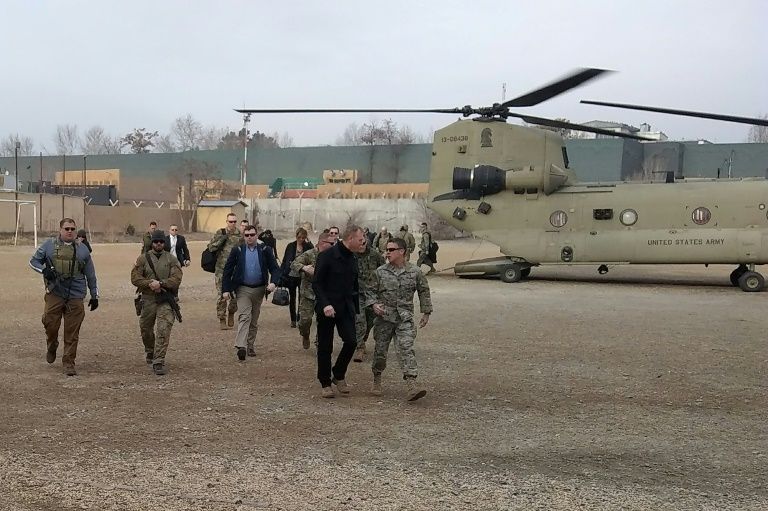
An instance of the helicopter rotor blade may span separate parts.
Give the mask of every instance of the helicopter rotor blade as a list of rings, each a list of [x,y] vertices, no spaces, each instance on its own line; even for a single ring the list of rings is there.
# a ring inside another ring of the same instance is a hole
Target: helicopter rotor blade
[[[533,91],[505,102],[501,104],[501,107],[524,107],[533,106],[550,99],[610,71],[602,69],[592,68],[582,68],[563,78]]]
[[[719,114],[672,109],[647,106],[586,100],[582,100],[581,103],[587,104],[645,111],[685,116],[709,119],[761,126],[768,126],[768,119],[751,118]]]
[[[625,138],[643,141],[652,140],[641,136],[617,132],[563,121],[520,114],[509,113],[510,116],[517,117],[530,124],[533,124],[567,129],[604,135],[614,137]]]
[[[282,113],[437,113],[464,114],[465,109],[458,108],[446,109],[233,109],[237,112],[242,113],[265,113],[269,114]]]

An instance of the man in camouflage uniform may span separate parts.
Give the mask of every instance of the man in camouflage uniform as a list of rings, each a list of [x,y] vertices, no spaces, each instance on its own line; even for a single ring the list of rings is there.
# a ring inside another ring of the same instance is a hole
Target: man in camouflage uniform
[[[383,255],[386,251],[386,244],[392,239],[392,235],[388,231],[387,226],[382,226],[379,233],[376,234],[373,241],[373,248]]]
[[[419,253],[417,261],[417,266],[419,269],[423,263],[430,267],[428,274],[434,273],[436,271],[434,267],[434,262],[431,257],[432,234],[428,230],[428,225],[425,223],[421,223],[421,238],[419,246]]]
[[[215,283],[217,295],[217,301],[216,306],[217,316],[220,322],[220,330],[226,330],[234,326],[234,316],[237,309],[237,304],[236,299],[222,297],[222,277],[225,264],[232,249],[243,242],[242,231],[238,229],[236,215],[232,213],[227,215],[227,224],[226,228],[218,230],[210,242],[207,247],[209,251],[217,254],[215,270]]]
[[[404,239],[396,238],[387,245],[387,263],[376,270],[376,282],[369,289],[365,304],[372,304],[373,310],[377,317],[374,323],[373,331],[375,346],[372,368],[374,378],[372,391],[376,395],[382,395],[381,374],[386,367],[388,347],[394,337],[400,365],[407,388],[407,400],[412,401],[419,399],[427,392],[417,384],[417,365],[413,347],[417,330],[414,321],[413,295],[418,292],[422,317],[418,326],[422,328],[427,325],[432,309],[429,286],[426,278],[418,268],[405,260],[406,245]]]
[[[42,322],[45,329],[47,340],[46,361],[50,364],[55,362],[58,345],[58,332],[63,319],[63,347],[62,362],[64,371],[67,376],[76,376],[75,364],[80,328],[85,315],[84,299],[88,289],[91,297],[88,303],[92,312],[98,307],[99,299],[94,265],[89,251],[84,244],[76,243],[76,224],[72,218],[65,218],[60,221],[60,232],[58,237],[48,239],[36,250],[29,263],[33,270],[43,275],[46,287],[45,306]]]
[[[314,315],[315,295],[312,286],[312,279],[318,254],[333,246],[333,236],[329,233],[320,233],[316,247],[304,252],[297,256],[291,264],[290,276],[295,277],[301,277],[301,282],[299,290],[298,316],[299,315],[298,327],[302,340],[302,345],[304,349],[308,349],[310,344],[309,338],[312,321],[312,316]]]
[[[166,375],[165,360],[172,326],[175,320],[174,312],[167,300],[174,299],[182,280],[182,272],[180,264],[176,257],[164,250],[165,236],[163,231],[155,230],[151,238],[152,249],[138,257],[131,272],[131,283],[139,289],[143,297],[143,304],[139,324],[147,363],[152,365],[155,375]],[[152,260],[152,267],[148,260]]]
[[[366,243],[364,252],[354,254],[358,264],[359,298],[359,306],[360,312],[356,315],[355,322],[357,345],[353,358],[353,362],[362,362],[366,353],[365,344],[372,328],[376,317],[374,313],[371,305],[365,306],[365,296],[367,289],[376,284],[376,277],[375,273],[377,268],[385,263],[385,257],[377,250]]]
[[[414,236],[408,231],[408,225],[402,225],[399,232],[395,236],[395,238],[403,239],[406,244],[406,249],[405,260],[406,262],[410,261],[411,255],[415,249],[416,245]]]
[[[151,242],[151,238],[153,233],[157,228],[157,224],[154,220],[149,223],[148,231],[144,233],[142,240],[142,247],[141,254],[145,253],[152,248]]]

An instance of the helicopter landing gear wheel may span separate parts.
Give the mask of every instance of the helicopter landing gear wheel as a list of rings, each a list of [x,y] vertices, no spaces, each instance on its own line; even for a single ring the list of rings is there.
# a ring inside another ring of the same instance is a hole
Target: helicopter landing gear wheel
[[[521,274],[522,278],[526,278],[530,275],[531,271],[531,267],[521,268]]]
[[[523,270],[520,265],[515,263],[510,265],[503,268],[500,275],[500,280],[506,283],[512,283],[517,282],[521,280],[523,276],[522,274]]]
[[[739,265],[730,275],[730,281],[733,286],[739,286],[739,280],[742,275],[748,271],[747,265]]]
[[[764,289],[765,283],[764,277],[760,273],[752,271],[746,271],[738,278],[738,284],[741,289],[746,292],[758,292]]]

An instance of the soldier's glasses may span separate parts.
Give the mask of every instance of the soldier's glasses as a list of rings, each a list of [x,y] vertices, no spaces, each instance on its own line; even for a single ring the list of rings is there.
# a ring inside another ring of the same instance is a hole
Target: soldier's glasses
[[[76,230],[76,227],[64,227],[63,229],[66,231],[71,232]]]
[[[256,236],[256,233],[244,233],[243,236],[247,237],[251,237]]]
[[[389,252],[393,252],[398,250],[402,250],[402,248],[389,248],[389,247],[385,249],[387,250],[385,251]]]

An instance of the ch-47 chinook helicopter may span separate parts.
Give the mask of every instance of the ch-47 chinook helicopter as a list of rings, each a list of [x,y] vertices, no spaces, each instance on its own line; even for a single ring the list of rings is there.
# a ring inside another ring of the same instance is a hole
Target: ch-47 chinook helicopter
[[[603,74],[605,70],[584,68],[548,85],[500,104],[480,108],[468,107],[445,109],[311,109],[269,110],[237,109],[242,113],[421,112],[459,114],[473,119],[459,120],[435,132],[431,160],[428,206],[453,226],[499,246],[504,257],[458,263],[455,268],[456,275],[498,274],[504,282],[515,282],[529,275],[532,267],[544,264],[596,264],[600,273],[608,272],[608,264],[736,264],[730,276],[731,283],[745,291],[760,291],[765,287],[764,277],[755,270],[755,265],[768,263],[768,180],[761,178],[721,179],[668,179],[663,183],[580,183],[570,167],[563,138],[553,131],[508,124],[506,118],[519,118],[529,124],[596,133],[601,135],[646,140],[642,137],[567,122],[511,112],[509,108],[534,106]],[[768,126],[768,120],[625,104],[584,101],[593,104]]]

